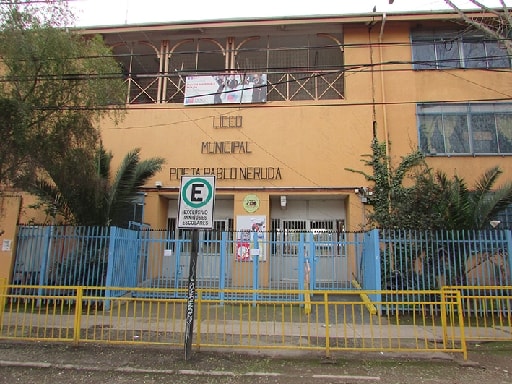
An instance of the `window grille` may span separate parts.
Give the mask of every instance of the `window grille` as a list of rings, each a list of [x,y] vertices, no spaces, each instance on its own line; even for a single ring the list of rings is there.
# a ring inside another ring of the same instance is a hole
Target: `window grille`
[[[500,229],[506,229],[511,230],[512,228],[512,204],[510,204],[496,216],[496,220],[500,221],[499,225],[495,228]]]
[[[512,155],[512,103],[480,103],[458,104],[433,104],[419,104],[417,108],[419,132],[419,145],[422,152],[428,155],[482,155],[487,154]]]
[[[156,103],[183,103],[187,75],[198,74],[213,75],[217,74],[258,72],[267,74],[267,101],[334,100],[344,99],[343,38],[341,33],[316,33],[309,34],[294,32],[289,34],[284,33],[229,37],[201,38],[191,38],[176,40],[144,41],[120,44],[113,46],[114,54],[122,67],[129,89],[127,102],[131,104]]]
[[[414,68],[419,70],[424,69],[476,68],[510,68],[511,62],[504,45],[483,35],[475,33],[466,33],[454,31],[433,31],[429,32],[414,32],[411,37]]]
[[[159,48],[152,44],[147,42],[141,42],[132,44],[121,44],[113,47],[113,53],[115,58],[120,62],[128,87],[127,103],[132,104],[139,104],[156,103],[159,99],[160,80],[158,74],[160,71],[160,64],[158,58],[158,54]]]

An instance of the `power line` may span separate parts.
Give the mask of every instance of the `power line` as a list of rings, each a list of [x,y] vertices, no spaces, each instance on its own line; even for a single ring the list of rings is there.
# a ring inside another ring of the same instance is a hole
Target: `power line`
[[[98,106],[91,107],[87,106],[71,105],[47,106],[34,106],[35,109],[46,110],[77,110],[102,111],[115,110],[123,107],[127,104],[121,104]],[[512,95],[505,94],[483,84],[480,84],[451,72],[449,71],[444,72],[453,76],[489,91],[502,93],[503,97],[499,98],[494,98],[491,100],[500,101],[508,101],[512,100]],[[342,106],[387,105],[405,104],[412,103],[417,103],[417,101],[405,102],[385,102],[385,103],[370,101],[372,102],[366,102],[350,103],[344,102]],[[291,82],[291,80],[269,84],[274,87],[281,84],[285,84]],[[467,99],[467,101],[489,101],[488,97],[483,99],[473,98],[475,99]],[[196,95],[197,96],[211,96],[222,93],[215,92],[210,94]],[[134,106],[138,105],[138,103],[130,103],[130,109],[134,109]],[[450,102],[447,100],[436,100],[428,102]],[[159,103],[139,103],[146,105],[150,104],[161,105],[166,105]],[[315,103],[316,106],[322,104]],[[308,78],[304,78],[301,80],[305,80]],[[170,103],[174,105],[178,103]],[[168,109],[165,107],[161,109]]]
[[[462,103],[495,102],[508,102],[512,101],[512,96],[507,96],[498,98],[466,98],[462,100],[444,99],[437,99],[425,101],[412,100],[408,101],[389,101],[383,102],[375,101],[347,102],[345,98],[342,104],[337,104],[317,102],[314,104],[309,105],[309,107],[330,107],[341,108],[360,106],[373,106],[374,104],[378,106],[415,105],[419,103],[456,104]],[[58,110],[71,111],[113,111],[126,107],[126,104],[114,104],[102,106],[78,106],[64,105],[56,107],[34,106],[34,109],[44,111]],[[168,110],[178,103],[136,103],[129,105],[129,110],[143,110],[148,111],[147,105],[155,105],[150,110]],[[252,108],[254,107],[246,104],[230,104],[230,106],[239,110]],[[282,105],[265,104],[265,108],[282,108]],[[287,108],[298,108],[303,107],[303,104],[295,106],[291,105],[286,105]],[[142,127],[136,127],[139,128],[153,127],[158,125],[149,125]],[[171,124],[165,123],[166,127]],[[131,129],[129,128],[120,128],[123,129]]]
[[[461,39],[448,39],[440,40],[433,39],[429,40],[420,40],[409,42],[395,42],[355,43],[334,45],[334,44],[307,46],[280,48],[241,48],[234,51],[237,55],[247,53],[281,52],[313,51],[319,49],[332,49],[337,48],[341,49],[354,48],[381,47],[412,47],[431,46],[442,43],[446,45],[456,41],[463,42]],[[57,56],[61,60],[97,59],[106,58],[150,58],[156,58],[155,52],[149,53],[114,53],[107,55],[82,55],[63,57]],[[221,50],[205,49],[194,49],[192,50],[185,50],[170,52],[166,54],[169,58],[191,55],[212,54],[216,53],[222,55]],[[489,42],[512,41],[512,38],[504,38],[500,40],[494,39],[482,39],[476,43]],[[50,57],[46,58],[37,58],[42,61],[47,60],[55,60],[57,57]],[[131,43],[137,43],[140,41],[134,41],[129,44],[125,41],[126,47],[131,48]],[[506,49],[503,48],[504,56],[507,56]],[[121,46],[115,46],[113,49],[119,48]]]
[[[78,74],[67,74],[51,76],[47,75],[37,78],[41,80],[56,81],[69,81],[73,82],[97,80],[112,80],[125,78],[125,81],[133,81],[138,82],[131,77],[124,77],[119,74],[110,74],[94,75],[86,74],[82,75]],[[283,84],[287,84],[295,82],[307,81],[315,77],[322,77],[326,73],[311,72],[314,74],[309,73],[305,76],[292,78],[269,84],[266,86],[276,87]],[[444,72],[488,91],[496,92],[502,94],[507,101],[511,96],[495,89],[485,84],[481,84],[460,75],[453,71],[449,70]],[[363,65],[353,66],[349,69],[345,68],[336,72],[332,72],[332,74],[344,74],[348,76],[359,73],[364,73],[364,71],[372,69],[370,65]],[[0,83],[9,83],[15,81],[28,81],[33,82],[34,78],[30,77],[25,78],[21,77],[16,77],[11,79],[5,77],[0,79]],[[66,109],[73,108],[84,110],[79,106],[70,106],[60,105],[59,107],[47,106],[36,106],[36,108],[59,109]],[[393,62],[377,63],[373,65],[380,68],[385,65],[398,64],[406,64],[410,66],[411,62],[401,62],[391,61]],[[404,69],[382,69],[382,71],[391,71],[395,72],[412,71],[417,72],[411,68]],[[169,76],[165,74],[152,74],[147,76],[148,78],[165,77]],[[214,96],[227,92],[214,92],[198,96]],[[178,88],[179,98],[184,97],[182,90]],[[137,97],[147,93],[144,87]],[[96,110],[103,110],[109,107],[99,106]],[[449,65],[447,69],[453,69]],[[154,104],[152,103],[142,103],[145,104]],[[158,99],[155,94],[155,100]],[[134,103],[129,104],[134,106]],[[157,92],[155,91],[149,93]]]
[[[143,78],[146,77],[167,77],[182,76],[204,74],[233,74],[256,73],[263,72],[268,74],[297,73],[320,73],[319,75],[338,72],[345,72],[358,71],[362,68],[373,68],[377,71],[420,71],[427,68],[414,68],[419,65],[426,66],[433,70],[446,69],[462,69],[483,70],[501,72],[505,71],[509,73],[510,65],[507,67],[493,67],[461,66],[461,60],[457,58],[452,59],[432,60],[392,60],[380,62],[344,65],[336,66],[309,67],[299,66],[275,67],[231,68],[227,68],[223,71],[209,69],[183,70],[178,70],[170,72],[145,72],[105,73],[101,74],[91,73],[75,73],[31,75],[21,76],[5,75],[0,77],[0,82],[7,82],[28,80],[32,81],[35,75],[39,80],[78,80],[113,79],[123,77]],[[474,63],[502,61],[504,56],[477,56],[464,60],[470,63]],[[384,66],[409,66],[413,68],[381,68]],[[460,64],[455,66],[452,64]]]

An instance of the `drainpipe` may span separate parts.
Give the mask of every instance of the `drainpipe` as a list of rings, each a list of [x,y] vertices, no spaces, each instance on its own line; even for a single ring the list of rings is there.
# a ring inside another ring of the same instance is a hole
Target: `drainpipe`
[[[383,120],[383,126],[385,138],[385,144],[386,156],[389,156],[389,142],[387,120],[387,115],[386,98],[384,82],[383,54],[382,43],[382,39],[385,25],[386,21],[386,13],[382,13],[382,20],[380,32],[379,37],[379,47],[380,69],[381,93],[381,100]]]
[[[379,48],[380,70],[381,92],[382,117],[383,121],[383,127],[385,138],[385,149],[386,155],[389,160],[389,141],[387,119],[387,113],[386,98],[384,82],[383,56],[382,41],[383,33],[386,20],[386,13],[382,13],[382,19],[381,28],[379,36]],[[395,261],[392,257],[391,262],[391,268],[395,270]],[[388,171],[388,175],[390,170],[390,160],[387,161]],[[390,197],[388,194],[388,209],[390,206]],[[392,4],[392,1],[389,3]]]

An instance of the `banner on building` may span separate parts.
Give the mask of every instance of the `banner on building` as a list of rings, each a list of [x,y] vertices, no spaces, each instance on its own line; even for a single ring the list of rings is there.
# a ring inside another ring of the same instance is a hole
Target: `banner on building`
[[[185,96],[184,105],[192,105],[225,104],[248,103],[262,103],[266,102],[267,88],[267,78],[266,74],[258,73],[244,74],[201,75],[186,76]]]

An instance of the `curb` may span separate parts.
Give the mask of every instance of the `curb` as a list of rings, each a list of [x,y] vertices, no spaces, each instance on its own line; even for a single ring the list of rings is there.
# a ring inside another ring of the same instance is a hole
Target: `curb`
[[[105,366],[90,366],[71,364],[64,364],[40,362],[27,362],[0,360],[0,367],[14,367],[44,369],[58,369],[82,371],[109,372],[114,372],[156,374],[176,375],[197,376],[234,377],[295,377],[295,375],[276,373],[278,372],[255,372],[237,373],[229,371],[212,371],[190,370],[173,370],[151,369],[145,369],[130,367],[123,367],[113,368]],[[309,375],[301,375],[301,377],[310,377],[316,379],[322,378],[325,379],[348,380],[373,381],[380,381],[380,377],[372,376],[331,375],[324,375],[313,374]]]

